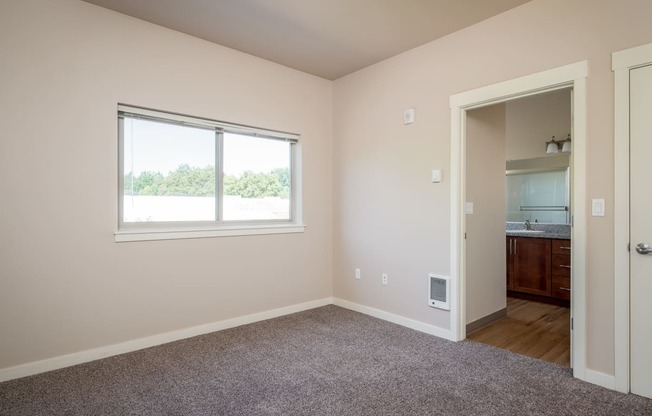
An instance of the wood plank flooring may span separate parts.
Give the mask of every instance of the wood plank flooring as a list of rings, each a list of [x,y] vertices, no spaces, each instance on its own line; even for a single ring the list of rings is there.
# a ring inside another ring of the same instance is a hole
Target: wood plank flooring
[[[570,366],[570,309],[558,306],[507,297],[507,316],[468,335],[468,339],[483,343],[524,355],[552,362],[565,366]]]

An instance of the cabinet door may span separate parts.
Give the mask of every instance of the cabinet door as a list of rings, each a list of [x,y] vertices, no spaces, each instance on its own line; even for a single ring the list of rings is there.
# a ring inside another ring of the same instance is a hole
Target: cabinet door
[[[556,240],[551,240],[552,248],[552,250],[551,250],[553,254],[559,254],[570,255],[571,253],[571,240],[558,240],[554,239]]]
[[[514,239],[513,254],[514,262],[513,279],[512,277],[513,290],[539,295],[547,296],[551,296],[551,241],[547,239],[517,237]]]
[[[506,286],[507,290],[513,290],[513,267],[514,263],[513,258],[513,242],[514,238],[507,237],[506,242]]]
[[[551,291],[552,297],[564,300],[570,300],[571,290],[571,283],[569,277],[561,277],[553,275],[551,280],[552,284]]]
[[[571,256],[563,254],[552,254],[552,275],[562,277],[571,277]]]

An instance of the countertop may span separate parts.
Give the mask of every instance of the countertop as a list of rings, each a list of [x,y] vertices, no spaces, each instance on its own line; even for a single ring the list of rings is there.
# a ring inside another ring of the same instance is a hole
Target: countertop
[[[542,231],[544,232],[532,233],[524,232],[525,228],[525,224],[522,222],[506,222],[506,236],[515,237],[537,238],[554,239],[564,239],[568,240],[571,239],[571,232],[569,224],[545,224],[535,223],[531,224],[532,229]]]

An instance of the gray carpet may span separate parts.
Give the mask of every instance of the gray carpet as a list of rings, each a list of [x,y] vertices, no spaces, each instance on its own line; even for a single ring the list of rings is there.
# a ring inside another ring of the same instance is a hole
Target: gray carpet
[[[652,415],[652,400],[614,392],[574,379],[567,368],[521,356],[471,341],[454,343],[334,306],[317,309],[193,338],[0,384],[0,415],[401,415]]]

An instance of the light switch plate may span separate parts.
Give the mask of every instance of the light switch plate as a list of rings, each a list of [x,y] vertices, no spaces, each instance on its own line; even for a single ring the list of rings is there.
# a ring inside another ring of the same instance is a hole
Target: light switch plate
[[[474,212],[474,203],[472,202],[466,202],[465,205],[465,213],[468,214],[473,214]]]
[[[592,199],[592,216],[605,216],[605,199]]]
[[[406,125],[411,124],[415,122],[415,109],[413,108],[409,108],[411,109],[406,109],[404,112],[404,124]]]
[[[432,181],[433,183],[437,183],[441,182],[442,178],[442,170],[440,169],[435,169],[433,170],[432,171]]]

